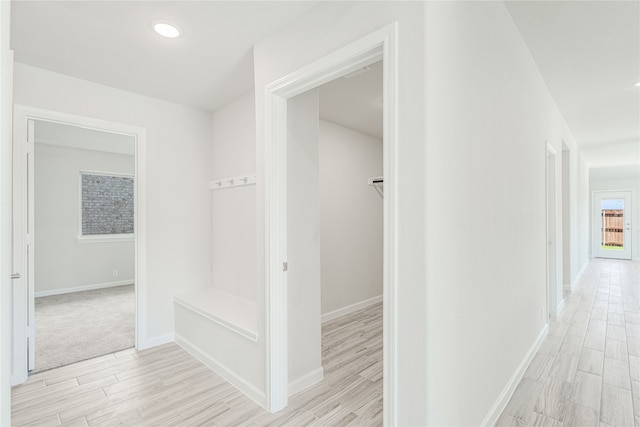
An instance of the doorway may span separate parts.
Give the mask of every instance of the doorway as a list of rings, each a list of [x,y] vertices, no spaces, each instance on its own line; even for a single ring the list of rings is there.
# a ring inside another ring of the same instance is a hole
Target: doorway
[[[397,370],[396,349],[397,337],[395,331],[397,323],[396,293],[397,249],[396,235],[397,225],[397,169],[395,164],[397,145],[397,56],[395,41],[397,34],[397,24],[391,24],[271,84],[266,86],[265,177],[265,189],[267,202],[265,252],[266,265],[265,272],[265,307],[267,382],[266,396],[267,408],[274,413],[288,405],[288,354],[287,280],[288,262],[287,235],[288,223],[287,212],[288,182],[287,178],[288,100],[332,80],[382,60],[384,65],[384,112],[383,165],[385,188],[383,204],[384,228],[383,284],[384,306],[383,372],[384,424],[396,425]]]
[[[132,243],[132,279],[126,280],[135,283],[134,302],[134,346],[138,347],[140,338],[144,332],[145,307],[142,303],[146,288],[146,270],[138,261],[147,254],[144,239],[146,227],[145,210],[146,188],[145,184],[146,162],[142,156],[146,153],[145,131],[141,128],[24,106],[16,105],[14,109],[13,172],[13,215],[14,219],[13,266],[16,273],[13,282],[13,348],[12,385],[25,382],[29,374],[36,366],[36,296],[60,294],[67,294],[73,287],[51,286],[52,282],[48,282],[44,289],[36,290],[37,273],[36,256],[41,249],[46,254],[46,247],[36,247],[40,242],[37,232],[36,219],[36,175],[36,152],[67,150],[73,147],[61,147],[51,143],[51,136],[58,132],[67,132],[67,146],[74,132],[88,145],[86,137],[90,134],[106,136],[110,141],[107,148],[113,151],[120,141],[134,158],[130,161],[135,179],[129,178],[129,194],[127,203],[133,207],[132,223],[136,234],[116,233],[121,235],[101,236],[103,240],[122,238]],[[83,177],[99,176],[102,183],[107,175],[119,185],[124,183],[126,177],[106,170],[99,171],[77,169],[73,177],[72,200],[63,200],[65,196],[58,194],[61,198],[59,205],[71,205],[77,214],[74,225],[74,232],[64,238],[80,246],[80,240],[91,238],[81,224],[83,215]],[[117,283],[110,281],[106,283],[91,283],[83,288],[108,287]],[[75,321],[76,334],[82,334],[83,321]],[[121,270],[117,267],[109,271],[111,277],[119,277]],[[47,220],[40,216],[39,225],[46,225]],[[37,145],[38,131],[44,136]],[[52,268],[64,263],[59,259]],[[109,263],[115,259],[105,255]],[[86,245],[80,252],[89,252]],[[60,152],[52,157],[60,159]],[[60,217],[50,222],[57,224]],[[85,198],[84,202],[96,202]],[[57,241],[59,247],[63,242]]]
[[[599,258],[606,258],[630,260],[632,256],[632,249],[631,217],[632,213],[631,198],[631,191],[618,191],[614,192],[593,192],[593,219],[592,240],[593,256]]]
[[[546,257],[547,275],[546,282],[547,304],[546,309],[542,311],[541,316],[545,323],[548,323],[549,316],[557,314],[558,308],[558,281],[557,242],[557,227],[556,172],[556,153],[552,146],[547,144],[546,155],[546,222],[547,226],[546,235]]]
[[[120,351],[134,346],[135,319],[134,270],[134,232],[135,140],[133,136],[91,129],[55,122],[34,120],[34,203],[31,207],[34,211],[34,294],[35,300],[34,365],[29,367],[33,373]]]

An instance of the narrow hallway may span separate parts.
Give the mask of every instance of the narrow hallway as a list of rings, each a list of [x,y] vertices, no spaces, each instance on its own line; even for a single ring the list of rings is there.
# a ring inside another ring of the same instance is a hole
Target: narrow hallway
[[[564,310],[558,318],[551,321],[548,335],[529,366],[496,426],[590,426],[611,427],[640,426],[640,262],[608,259],[592,259],[574,292],[566,297]]]

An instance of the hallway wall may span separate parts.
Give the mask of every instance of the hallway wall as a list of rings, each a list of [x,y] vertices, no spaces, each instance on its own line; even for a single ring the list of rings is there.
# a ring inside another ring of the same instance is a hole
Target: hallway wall
[[[545,310],[546,298],[545,152],[547,142],[560,154],[563,140],[572,147],[574,141],[505,5],[499,2],[427,2],[425,12],[427,129],[426,176],[427,213],[427,305],[427,412],[429,425],[492,425],[515,385],[511,380],[519,375],[546,331],[546,321],[540,310]],[[557,206],[561,206],[561,180],[557,180]],[[558,269],[558,292],[561,298],[561,269]],[[555,176],[561,177],[561,162],[557,162]],[[558,208],[557,223],[561,225],[561,212]],[[555,242],[561,242],[560,229]]]

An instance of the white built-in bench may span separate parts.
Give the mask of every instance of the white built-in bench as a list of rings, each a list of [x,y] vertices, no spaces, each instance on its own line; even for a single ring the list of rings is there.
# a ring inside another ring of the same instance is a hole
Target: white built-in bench
[[[205,289],[190,292],[174,296],[174,302],[191,311],[254,342],[258,341],[257,322],[257,309],[255,301],[248,300],[240,297],[212,287]]]
[[[218,374],[263,407],[266,405],[265,395],[261,384],[264,380],[264,365],[261,361],[262,347],[258,340],[257,305],[255,301],[248,300],[215,288],[208,288],[174,296],[175,342]]]

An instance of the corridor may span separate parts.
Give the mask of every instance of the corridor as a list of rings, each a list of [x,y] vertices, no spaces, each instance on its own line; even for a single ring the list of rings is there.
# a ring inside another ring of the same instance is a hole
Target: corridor
[[[551,320],[549,333],[528,368],[496,425],[501,426],[613,426],[617,427],[640,426],[640,262],[603,259],[592,259],[574,292],[566,296],[564,310],[558,318]]]

